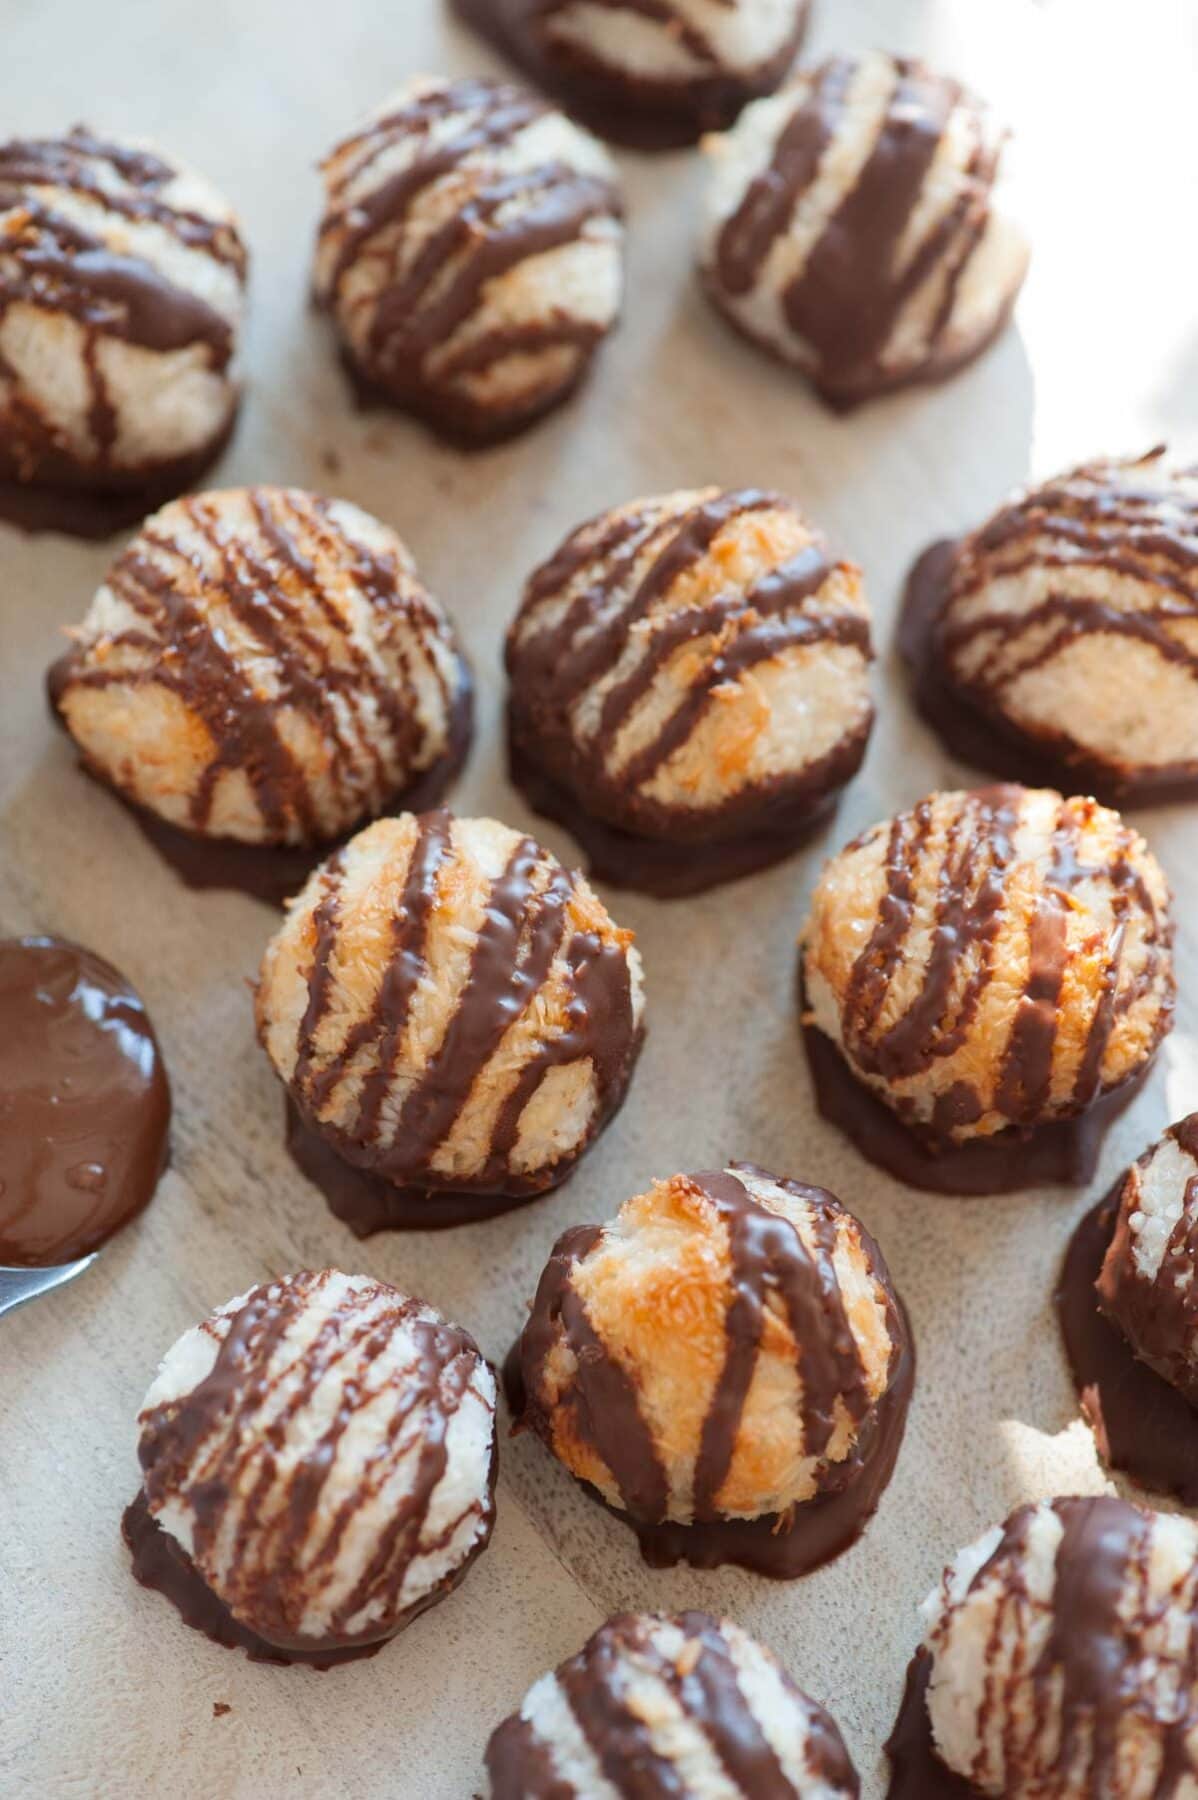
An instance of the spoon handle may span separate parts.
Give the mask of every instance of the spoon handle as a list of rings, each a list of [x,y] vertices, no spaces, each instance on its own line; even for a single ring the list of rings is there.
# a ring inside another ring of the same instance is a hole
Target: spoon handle
[[[0,1315],[30,1300],[64,1285],[83,1273],[96,1259],[96,1252],[71,1263],[43,1268],[22,1268],[0,1267]]]

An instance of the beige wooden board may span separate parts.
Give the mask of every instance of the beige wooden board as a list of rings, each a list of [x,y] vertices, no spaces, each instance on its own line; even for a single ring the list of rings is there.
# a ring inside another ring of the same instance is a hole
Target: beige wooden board
[[[0,931],[53,930],[85,941],[128,971],[153,1009],[175,1085],[174,1163],[153,1207],[77,1286],[0,1321],[0,1794],[368,1797],[462,1800],[476,1789],[484,1738],[534,1679],[616,1608],[703,1605],[756,1630],[840,1720],[871,1797],[884,1792],[879,1755],[918,1628],[914,1609],[950,1553],[1023,1498],[1104,1485],[1074,1408],[1047,1301],[1055,1265],[1086,1196],[1050,1193],[972,1204],[919,1196],[880,1176],[813,1114],[791,1003],[794,936],[823,854],[859,828],[956,774],[909,709],[888,648],[901,571],[926,540],[980,518],[1013,483],[1099,450],[1143,449],[1162,438],[1198,455],[1198,343],[1192,222],[1198,17],[1191,0],[819,0],[813,49],[885,46],[923,53],[968,76],[1019,118],[1035,259],[1015,331],[949,388],[900,398],[842,422],[722,328],[695,289],[689,268],[701,174],[696,157],[624,158],[632,225],[628,316],[579,402],[521,442],[472,460],[439,447],[406,421],[354,415],[306,291],[321,148],[409,71],[494,66],[429,0],[0,0],[0,118],[4,130],[54,131],[76,120],[153,136],[208,171],[242,210],[254,256],[248,406],[220,481],[283,480],[342,492],[398,526],[459,622],[480,676],[480,734],[457,804],[526,826],[531,818],[506,782],[499,732],[501,636],[524,574],[575,522],[604,505],[676,485],[768,483],[790,489],[866,569],[879,626],[879,722],[866,765],[822,842],[776,871],[689,904],[614,896],[615,917],[637,929],[647,968],[651,1034],[624,1113],[565,1190],[521,1213],[447,1235],[389,1235],[359,1246],[290,1166],[280,1145],[280,1094],[253,1037],[247,989],[273,918],[249,898],[185,892],[114,803],[84,780],[45,715],[39,682],[65,624],[80,616],[112,550],[0,532]],[[494,1545],[458,1593],[375,1659],[328,1674],[254,1666],[187,1631],[160,1598],[133,1585],[117,1529],[137,1482],[133,1414],[165,1346],[211,1306],[261,1279],[302,1265],[362,1268],[423,1294],[503,1355],[552,1241],[569,1223],[602,1218],[652,1177],[736,1156],[832,1187],[881,1240],[913,1315],[921,1354],[918,1391],[896,1479],[863,1543],[833,1566],[798,1584],[772,1585],[739,1573],[648,1572],[623,1529],[580,1496],[533,1442],[504,1445]],[[1142,816],[1179,892],[1181,1009],[1155,1077],[1109,1140],[1096,1189],[1198,1096],[1198,834],[1192,813]]]

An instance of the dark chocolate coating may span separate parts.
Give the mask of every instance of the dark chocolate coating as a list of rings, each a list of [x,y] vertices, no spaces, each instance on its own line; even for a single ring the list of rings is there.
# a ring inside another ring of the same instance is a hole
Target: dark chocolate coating
[[[1025,782],[1093,794],[1109,803],[1147,805],[1188,800],[1198,795],[1198,766],[1184,762],[1144,768],[1094,757],[1064,729],[1034,731],[1023,726],[1005,709],[993,654],[967,684],[958,680],[951,667],[951,654],[979,633],[997,633],[1000,646],[1016,631],[1028,634],[1029,647],[1006,680],[1046,662],[1090,631],[1151,644],[1163,661],[1184,666],[1193,674],[1198,707],[1198,656],[1168,628],[1198,613],[1198,533],[1145,511],[1157,497],[1154,490],[1138,490],[1126,469],[1095,466],[1029,492],[1001,511],[972,538],[936,542],[917,559],[907,579],[897,637],[919,711],[952,754],[975,767]],[[1053,550],[1026,552],[1026,562],[1065,570],[1087,564],[1149,579],[1160,589],[1157,605],[1124,609],[1065,592],[1050,594],[1032,610],[1011,620],[991,612],[965,623],[954,622],[948,605],[973,591],[960,572],[967,555],[1016,550],[1020,539],[1053,539]],[[1166,570],[1153,570],[1144,558],[1148,553],[1167,558]]]
[[[603,332],[594,322],[571,315],[563,305],[535,322],[492,327],[446,357],[443,349],[483,301],[486,285],[527,260],[578,240],[592,221],[621,217],[622,199],[611,182],[555,162],[542,162],[518,174],[491,174],[478,192],[446,220],[403,270],[395,250],[389,282],[376,302],[366,347],[343,343],[343,354],[359,400],[388,402],[417,416],[453,441],[484,444],[512,436],[564,400],[580,381]],[[401,247],[412,209],[430,188],[480,152],[501,150],[549,110],[542,101],[515,88],[475,78],[463,78],[414,96],[337,146],[338,153],[353,147],[355,172],[406,139],[420,147],[444,119],[467,114],[458,134],[419,150],[410,165],[352,203],[335,187],[331,188],[319,237],[345,232],[331,272],[319,282],[319,303],[336,316],[341,283],[380,232],[398,227]],[[480,374],[508,356],[550,351],[563,346],[579,351],[566,372],[549,373],[539,387],[507,402],[478,399],[454,381],[456,377]]]
[[[925,1698],[932,1671],[932,1658],[922,1646],[908,1665],[903,1697],[893,1730],[885,1746],[885,1752],[890,1764],[890,1777],[886,1800],[987,1800],[973,1783],[949,1770],[937,1754]]]
[[[689,1178],[726,1220],[731,1242],[733,1298],[726,1317],[728,1355],[704,1424],[695,1472],[694,1521],[686,1524],[667,1519],[668,1482],[632,1376],[598,1336],[572,1283],[572,1270],[602,1239],[601,1227],[579,1226],[560,1237],[540,1282],[529,1320],[504,1369],[505,1382],[516,1429],[530,1427],[552,1448],[552,1409],[541,1397],[541,1374],[556,1343],[564,1338],[577,1360],[576,1388],[555,1403],[571,1409],[576,1430],[593,1445],[621,1492],[622,1509],[610,1508],[636,1531],[647,1563],[662,1568],[684,1561],[704,1569],[732,1562],[777,1579],[793,1579],[831,1559],[859,1537],[890,1479],[901,1442],[914,1378],[915,1354],[908,1322],[877,1245],[859,1226],[862,1246],[884,1294],[892,1350],[886,1390],[871,1407],[859,1352],[848,1324],[832,1259],[839,1203],[827,1192],[767,1175],[746,1163],[732,1168],[768,1179],[807,1202],[815,1212],[818,1252],[811,1256],[791,1223],[762,1206],[734,1172],[707,1171]],[[734,1456],[771,1293],[780,1297],[801,1358],[804,1438],[811,1454],[822,1455],[830,1439],[837,1401],[845,1406],[859,1433],[847,1458],[827,1465],[822,1490],[784,1517],[769,1513],[750,1520],[721,1515],[716,1502]]]
[[[678,1800],[684,1791],[676,1763],[656,1751],[649,1723],[630,1702],[623,1670],[629,1662],[644,1663],[669,1689],[686,1717],[699,1726],[725,1777],[746,1800],[796,1800],[797,1793],[748,1701],[721,1622],[705,1613],[689,1611],[672,1620],[686,1636],[686,1647],[677,1665],[654,1646],[651,1619],[625,1614],[609,1619],[574,1657],[559,1665],[554,1676],[575,1724],[615,1791],[644,1800]],[[550,1747],[519,1712],[506,1719],[491,1736],[485,1753],[492,1800],[585,1800],[585,1796],[559,1771]],[[835,1721],[779,1670],[787,1696],[806,1714],[808,1766],[845,1800],[855,1800],[860,1785]]]
[[[38,188],[61,187],[133,222],[151,222],[185,246],[233,270],[243,285],[248,257],[235,225],[176,207],[162,197],[176,171],[152,153],[104,141],[78,126],[61,139],[11,140],[0,146],[0,211],[9,211],[20,223],[6,236],[0,288],[0,317],[13,304],[30,304],[72,318],[85,332],[84,360],[90,387],[88,418],[94,453],[84,459],[63,447],[61,436],[24,386],[0,452],[0,514],[32,529],[54,528],[96,537],[118,528],[123,508],[138,505],[141,512],[189,484],[220,453],[232,429],[237,397],[211,442],[178,460],[133,467],[116,457],[118,421],[97,352],[104,339],[116,339],[152,352],[168,353],[196,345],[205,348],[209,367],[220,373],[228,367],[235,349],[232,327],[220,312],[134,254],[119,254],[40,196]],[[115,194],[101,179],[101,170],[115,171],[123,184]],[[0,364],[0,371],[17,381],[16,373]]]
[[[595,875],[666,897],[682,896],[752,872],[793,852],[827,816],[839,790],[861,766],[872,725],[871,711],[825,754],[790,774],[744,784],[720,804],[691,808],[650,798],[642,790],[703,724],[724,685],[790,648],[827,642],[854,646],[868,660],[872,654],[868,619],[844,608],[805,609],[837,566],[818,538],[744,589],[731,585],[704,606],[681,605],[658,623],[638,662],[605,693],[596,735],[580,745],[570,713],[587,690],[621,664],[636,628],[691,575],[723,531],[753,512],[794,507],[783,495],[751,489],[725,491],[658,520],[655,504],[579,528],[532,577],[507,639],[509,768],[513,780],[535,809],[572,829],[588,852]],[[716,634],[727,634],[723,647],[705,651],[683,696],[652,738],[614,775],[605,766],[613,743],[668,661],[686,644],[718,643]],[[588,629],[610,600],[610,590],[649,552],[646,571],[629,597],[598,629]],[[596,576],[549,625],[537,623],[541,607],[590,567]]]
[[[732,71],[722,65],[711,42],[700,28],[677,20],[669,0],[598,0],[662,24],[665,31],[675,33],[703,67],[703,74],[672,81],[612,69],[574,45],[555,45],[546,34],[545,23],[564,0],[450,0],[459,17],[588,128],[611,141],[639,150],[664,150],[692,144],[706,132],[728,128],[748,102],[776,90],[797,56],[810,15],[810,0],[794,0],[794,26],[776,52],[753,68]]]
[[[0,1265],[49,1266],[72,1261],[96,1249],[148,1204],[169,1159],[170,1091],[157,1040],[140,998],[118,972],[94,954],[54,938],[32,937],[0,942]]]
[[[998,155],[978,137],[968,188],[903,267],[898,267],[896,251],[922,198],[950,114],[970,98],[960,84],[909,58],[894,58],[897,80],[867,162],[831,217],[781,302],[788,326],[814,353],[817,362],[808,377],[823,400],[842,411],[899,387],[942,379],[978,355],[1006,324],[1015,295],[1011,294],[985,340],[952,351],[943,343],[961,278],[989,222],[989,195],[998,169]],[[743,335],[751,335],[729,304],[753,289],[776,241],[789,230],[794,211],[818,177],[822,160],[840,128],[856,66],[851,58],[837,56],[813,72],[810,90],[778,136],[771,164],[750,183],[738,207],[724,223],[704,276],[710,296]],[[904,306],[935,265],[946,267],[948,275],[923,363],[898,371],[887,370],[881,358]]]

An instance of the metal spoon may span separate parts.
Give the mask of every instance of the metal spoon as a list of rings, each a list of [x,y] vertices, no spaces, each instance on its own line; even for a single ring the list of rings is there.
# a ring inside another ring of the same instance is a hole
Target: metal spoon
[[[71,1263],[45,1267],[18,1267],[0,1266],[0,1315],[72,1281],[86,1270],[96,1260],[98,1252],[93,1252]]]

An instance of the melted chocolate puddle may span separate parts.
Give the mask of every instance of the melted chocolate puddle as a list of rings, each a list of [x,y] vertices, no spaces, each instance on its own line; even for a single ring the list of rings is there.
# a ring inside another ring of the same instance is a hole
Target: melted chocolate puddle
[[[1057,743],[1022,731],[999,711],[985,706],[976,696],[963,694],[953,683],[938,654],[936,630],[960,540],[945,539],[931,545],[913,564],[904,592],[897,635],[898,648],[909,673],[917,709],[951,754],[971,766],[1031,786],[1053,786],[1067,794],[1090,793],[1106,804],[1152,805],[1198,797],[1198,779],[1188,772],[1115,775],[1108,766],[1071,753],[1066,739]]]
[[[170,1089],[155,1034],[139,996],[113,967],[84,949],[47,936],[0,942],[0,1264],[39,1268],[75,1260],[95,1250],[148,1204],[169,1161]]]
[[[133,1558],[133,1575],[142,1586],[159,1592],[173,1605],[187,1625],[223,1647],[244,1649],[250,1661],[284,1665],[303,1664],[320,1671],[376,1654],[390,1639],[376,1639],[369,1643],[307,1651],[283,1649],[266,1641],[239,1622],[202,1579],[182,1546],[151,1517],[143,1490],[129,1506],[122,1517],[122,1536]]]
[[[700,1570],[733,1564],[774,1580],[793,1580],[822,1566],[850,1547],[864,1531],[890,1481],[904,1433],[915,1373],[915,1352],[905,1308],[897,1301],[897,1362],[886,1391],[863,1430],[864,1447],[847,1486],[822,1493],[786,1515],[770,1514],[751,1520],[734,1519],[686,1524],[673,1522],[645,1523],[610,1505],[591,1484],[579,1482],[582,1491],[636,1533],[644,1560],[650,1568],[665,1569],[683,1563]],[[518,1339],[506,1357],[501,1375],[515,1433],[522,1428],[526,1399]]]
[[[568,47],[549,57],[538,43],[526,0],[451,0],[458,17],[585,126],[611,141],[639,150],[664,150],[692,145],[706,131],[728,128],[749,101],[775,91],[798,54],[810,12],[809,0],[799,6],[795,27],[779,50],[766,62],[734,76],[718,73],[693,78],[681,84],[654,81],[630,74],[607,73]]]
[[[926,1703],[926,1694],[932,1670],[931,1658],[922,1646],[908,1665],[904,1693],[893,1731],[884,1748],[892,1769],[886,1800],[985,1800],[981,1790],[968,1780],[950,1771],[937,1755]]]
[[[509,777],[536,814],[564,827],[585,851],[590,875],[616,887],[633,889],[660,899],[686,898],[758,872],[794,854],[827,824],[839,801],[839,779],[830,791],[789,805],[780,797],[769,828],[713,841],[694,843],[642,837],[598,819],[518,749],[509,736]]]
[[[1085,1185],[1093,1176],[1107,1130],[1146,1082],[1151,1063],[1133,1079],[1096,1100],[1077,1118],[1053,1120],[1027,1133],[1011,1126],[987,1138],[959,1144],[908,1128],[877,1095],[855,1078],[834,1043],[813,1024],[801,1024],[802,1037],[820,1115],[841,1130],[871,1162],[909,1186],[931,1192],[968,1197],[1011,1193],[1042,1185]]]
[[[281,908],[302,889],[314,871],[369,822],[364,820],[336,839],[316,846],[257,845],[198,834],[173,825],[129,800],[81,761],[81,770],[119,800],[148,840],[189,889],[237,891]],[[386,814],[434,810],[463,769],[473,736],[473,682],[466,663],[461,661],[462,682],[451,713],[448,745],[440,757],[388,803]],[[52,665],[47,677],[48,698],[57,723],[63,725],[54,700],[56,672],[69,655]]]
[[[394,1183],[379,1175],[352,1166],[307,1124],[289,1096],[286,1100],[285,1142],[292,1161],[323,1195],[330,1209],[360,1240],[387,1229],[438,1230],[483,1221],[523,1206],[549,1190],[541,1188],[514,1195],[431,1189]]]
[[[1112,1190],[1082,1219],[1069,1244],[1054,1298],[1067,1355],[1084,1416],[1092,1428],[1103,1462],[1150,1491],[1173,1495],[1189,1506],[1198,1505],[1198,1416],[1180,1392],[1137,1358],[1120,1330],[1100,1310],[1095,1285],[1114,1230],[1125,1176],[1121,1175]]]

